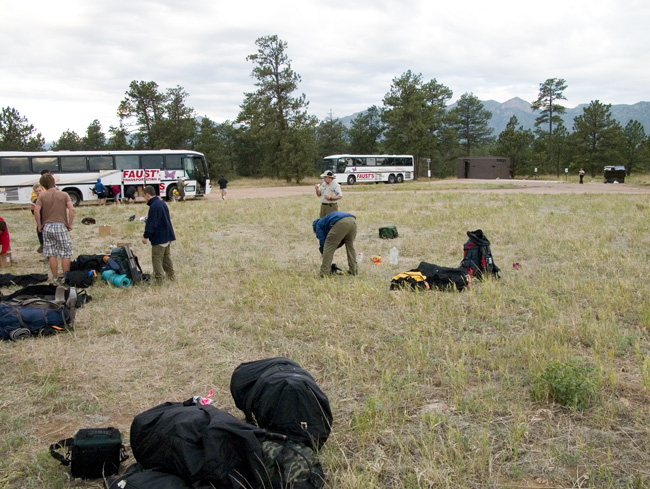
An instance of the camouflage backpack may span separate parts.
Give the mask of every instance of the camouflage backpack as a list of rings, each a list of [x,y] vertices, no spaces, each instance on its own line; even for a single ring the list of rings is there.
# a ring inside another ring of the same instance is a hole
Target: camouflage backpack
[[[271,480],[271,488],[291,487],[293,489],[320,489],[324,487],[325,478],[323,470],[314,450],[303,444],[290,441],[282,442],[267,440],[262,443],[262,449],[264,456],[264,464]]]

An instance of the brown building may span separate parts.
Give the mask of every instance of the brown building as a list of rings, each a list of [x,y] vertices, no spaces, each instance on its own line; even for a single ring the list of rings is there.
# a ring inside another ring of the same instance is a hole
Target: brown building
[[[506,157],[459,157],[457,167],[457,178],[486,179],[510,179],[510,159]]]

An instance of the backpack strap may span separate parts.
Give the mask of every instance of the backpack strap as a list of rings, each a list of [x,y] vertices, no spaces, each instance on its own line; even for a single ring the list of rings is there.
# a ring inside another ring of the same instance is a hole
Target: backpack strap
[[[50,455],[61,463],[62,465],[66,466],[70,465],[71,460],[70,457],[70,451],[69,447],[73,444],[75,438],[66,438],[68,439],[63,439],[49,446]],[[62,449],[66,449],[66,453],[67,454],[63,455],[57,451]]]

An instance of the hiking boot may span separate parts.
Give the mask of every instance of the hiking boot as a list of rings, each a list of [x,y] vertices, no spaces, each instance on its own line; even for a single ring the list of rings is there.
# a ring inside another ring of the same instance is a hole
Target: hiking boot
[[[37,249],[37,253],[41,254],[43,251],[43,245],[39,245],[39,247]]]

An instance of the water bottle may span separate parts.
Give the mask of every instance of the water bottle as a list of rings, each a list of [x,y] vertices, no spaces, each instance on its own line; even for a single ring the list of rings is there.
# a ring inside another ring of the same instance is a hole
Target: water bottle
[[[390,250],[390,264],[393,265],[397,265],[398,263],[398,251],[396,247],[392,247]]]
[[[363,259],[363,252],[361,251],[359,251],[357,255],[357,263],[360,264],[362,263]]]

